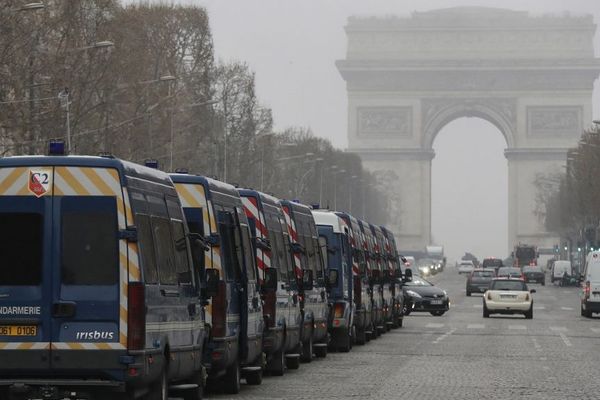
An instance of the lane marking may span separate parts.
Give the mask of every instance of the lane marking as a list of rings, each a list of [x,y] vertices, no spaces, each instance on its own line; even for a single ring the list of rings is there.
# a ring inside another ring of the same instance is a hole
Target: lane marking
[[[444,327],[445,324],[441,323],[429,323],[424,327],[429,328],[440,328]]]
[[[483,324],[468,324],[467,327],[467,329],[485,329],[485,325]]]
[[[573,346],[572,345],[572,344],[565,334],[561,332],[559,334],[561,338],[567,347]]]
[[[561,310],[568,311],[570,311],[575,310],[571,307],[561,307]]]
[[[453,329],[440,336],[435,340],[431,343],[436,344],[437,344],[444,340],[445,339],[449,336],[453,334],[456,330],[457,329]]]
[[[546,307],[542,305],[540,306],[535,306],[534,304],[534,309],[539,310],[545,310],[546,308]]]
[[[600,328],[591,328],[591,331],[595,333],[600,333]]]
[[[483,306],[480,304],[475,304],[471,307],[476,308],[480,308]]]
[[[551,331],[560,332],[566,332],[567,330],[567,328],[565,327],[558,327],[552,326],[549,328]]]
[[[509,325],[508,328],[510,330],[525,330],[528,328],[524,325]]]
[[[532,337],[532,340],[534,344],[535,350],[541,352],[542,350],[541,346],[537,340],[536,337]],[[544,358],[543,356],[542,358]]]

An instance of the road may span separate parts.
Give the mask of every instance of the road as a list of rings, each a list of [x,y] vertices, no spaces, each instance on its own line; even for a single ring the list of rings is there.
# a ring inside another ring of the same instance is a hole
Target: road
[[[538,291],[534,296],[534,320],[527,320],[522,316],[493,316],[487,320],[482,317],[482,295],[465,296],[465,277],[458,275],[453,267],[449,267],[446,271],[430,279],[449,293],[452,302],[450,311],[440,318],[418,313],[405,317],[404,327],[390,332],[364,346],[356,346],[349,354],[331,353],[324,359],[318,359],[309,364],[303,364],[299,370],[286,372],[285,377],[265,377],[262,386],[243,385],[240,395],[206,394],[210,399],[346,399],[350,398],[371,399],[572,399],[600,399],[600,380],[598,376],[600,361],[600,319],[587,319],[580,316],[577,288],[560,288],[547,283],[546,287],[536,284],[529,285]]]

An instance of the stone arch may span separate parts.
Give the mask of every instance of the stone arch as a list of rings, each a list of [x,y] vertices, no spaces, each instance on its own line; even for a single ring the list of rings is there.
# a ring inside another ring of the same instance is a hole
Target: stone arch
[[[423,100],[423,122],[422,149],[432,149],[435,138],[442,128],[452,121],[462,117],[477,117],[487,121],[498,128],[504,137],[508,148],[515,148],[516,124],[516,104],[510,99],[499,99],[495,100],[485,99],[436,99],[436,100]]]

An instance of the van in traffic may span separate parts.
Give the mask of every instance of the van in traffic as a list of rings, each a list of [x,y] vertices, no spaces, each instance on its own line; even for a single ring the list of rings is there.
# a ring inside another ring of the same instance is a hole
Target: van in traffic
[[[590,318],[592,317],[592,313],[600,313],[600,251],[591,251],[587,256],[582,276],[581,311],[581,315]],[[555,264],[560,261],[555,261]]]
[[[55,400],[66,398],[109,398],[120,393],[123,398],[134,398],[148,394],[154,399],[167,399],[169,387],[184,389],[185,398],[200,398],[205,376],[202,360],[206,334],[200,278],[191,257],[189,235],[178,196],[168,175],[154,169],[108,157],[27,156],[0,159],[0,250],[4,267],[0,275],[0,398],[18,397]]]
[[[561,281],[565,273],[570,276],[572,272],[571,262],[566,260],[558,260],[553,263],[551,274],[551,282],[553,283],[556,281]]]

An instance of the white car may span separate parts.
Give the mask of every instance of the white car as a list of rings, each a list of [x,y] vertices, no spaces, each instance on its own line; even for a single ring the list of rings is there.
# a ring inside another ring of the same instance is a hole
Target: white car
[[[533,300],[532,293],[536,293],[535,289],[529,290],[524,280],[520,279],[504,278],[496,278],[491,282],[488,290],[484,293],[483,302],[483,317],[488,318],[490,314],[523,314],[528,319],[533,318]]]
[[[459,265],[458,266],[458,273],[461,274],[469,274],[476,268],[471,260],[461,260]]]

